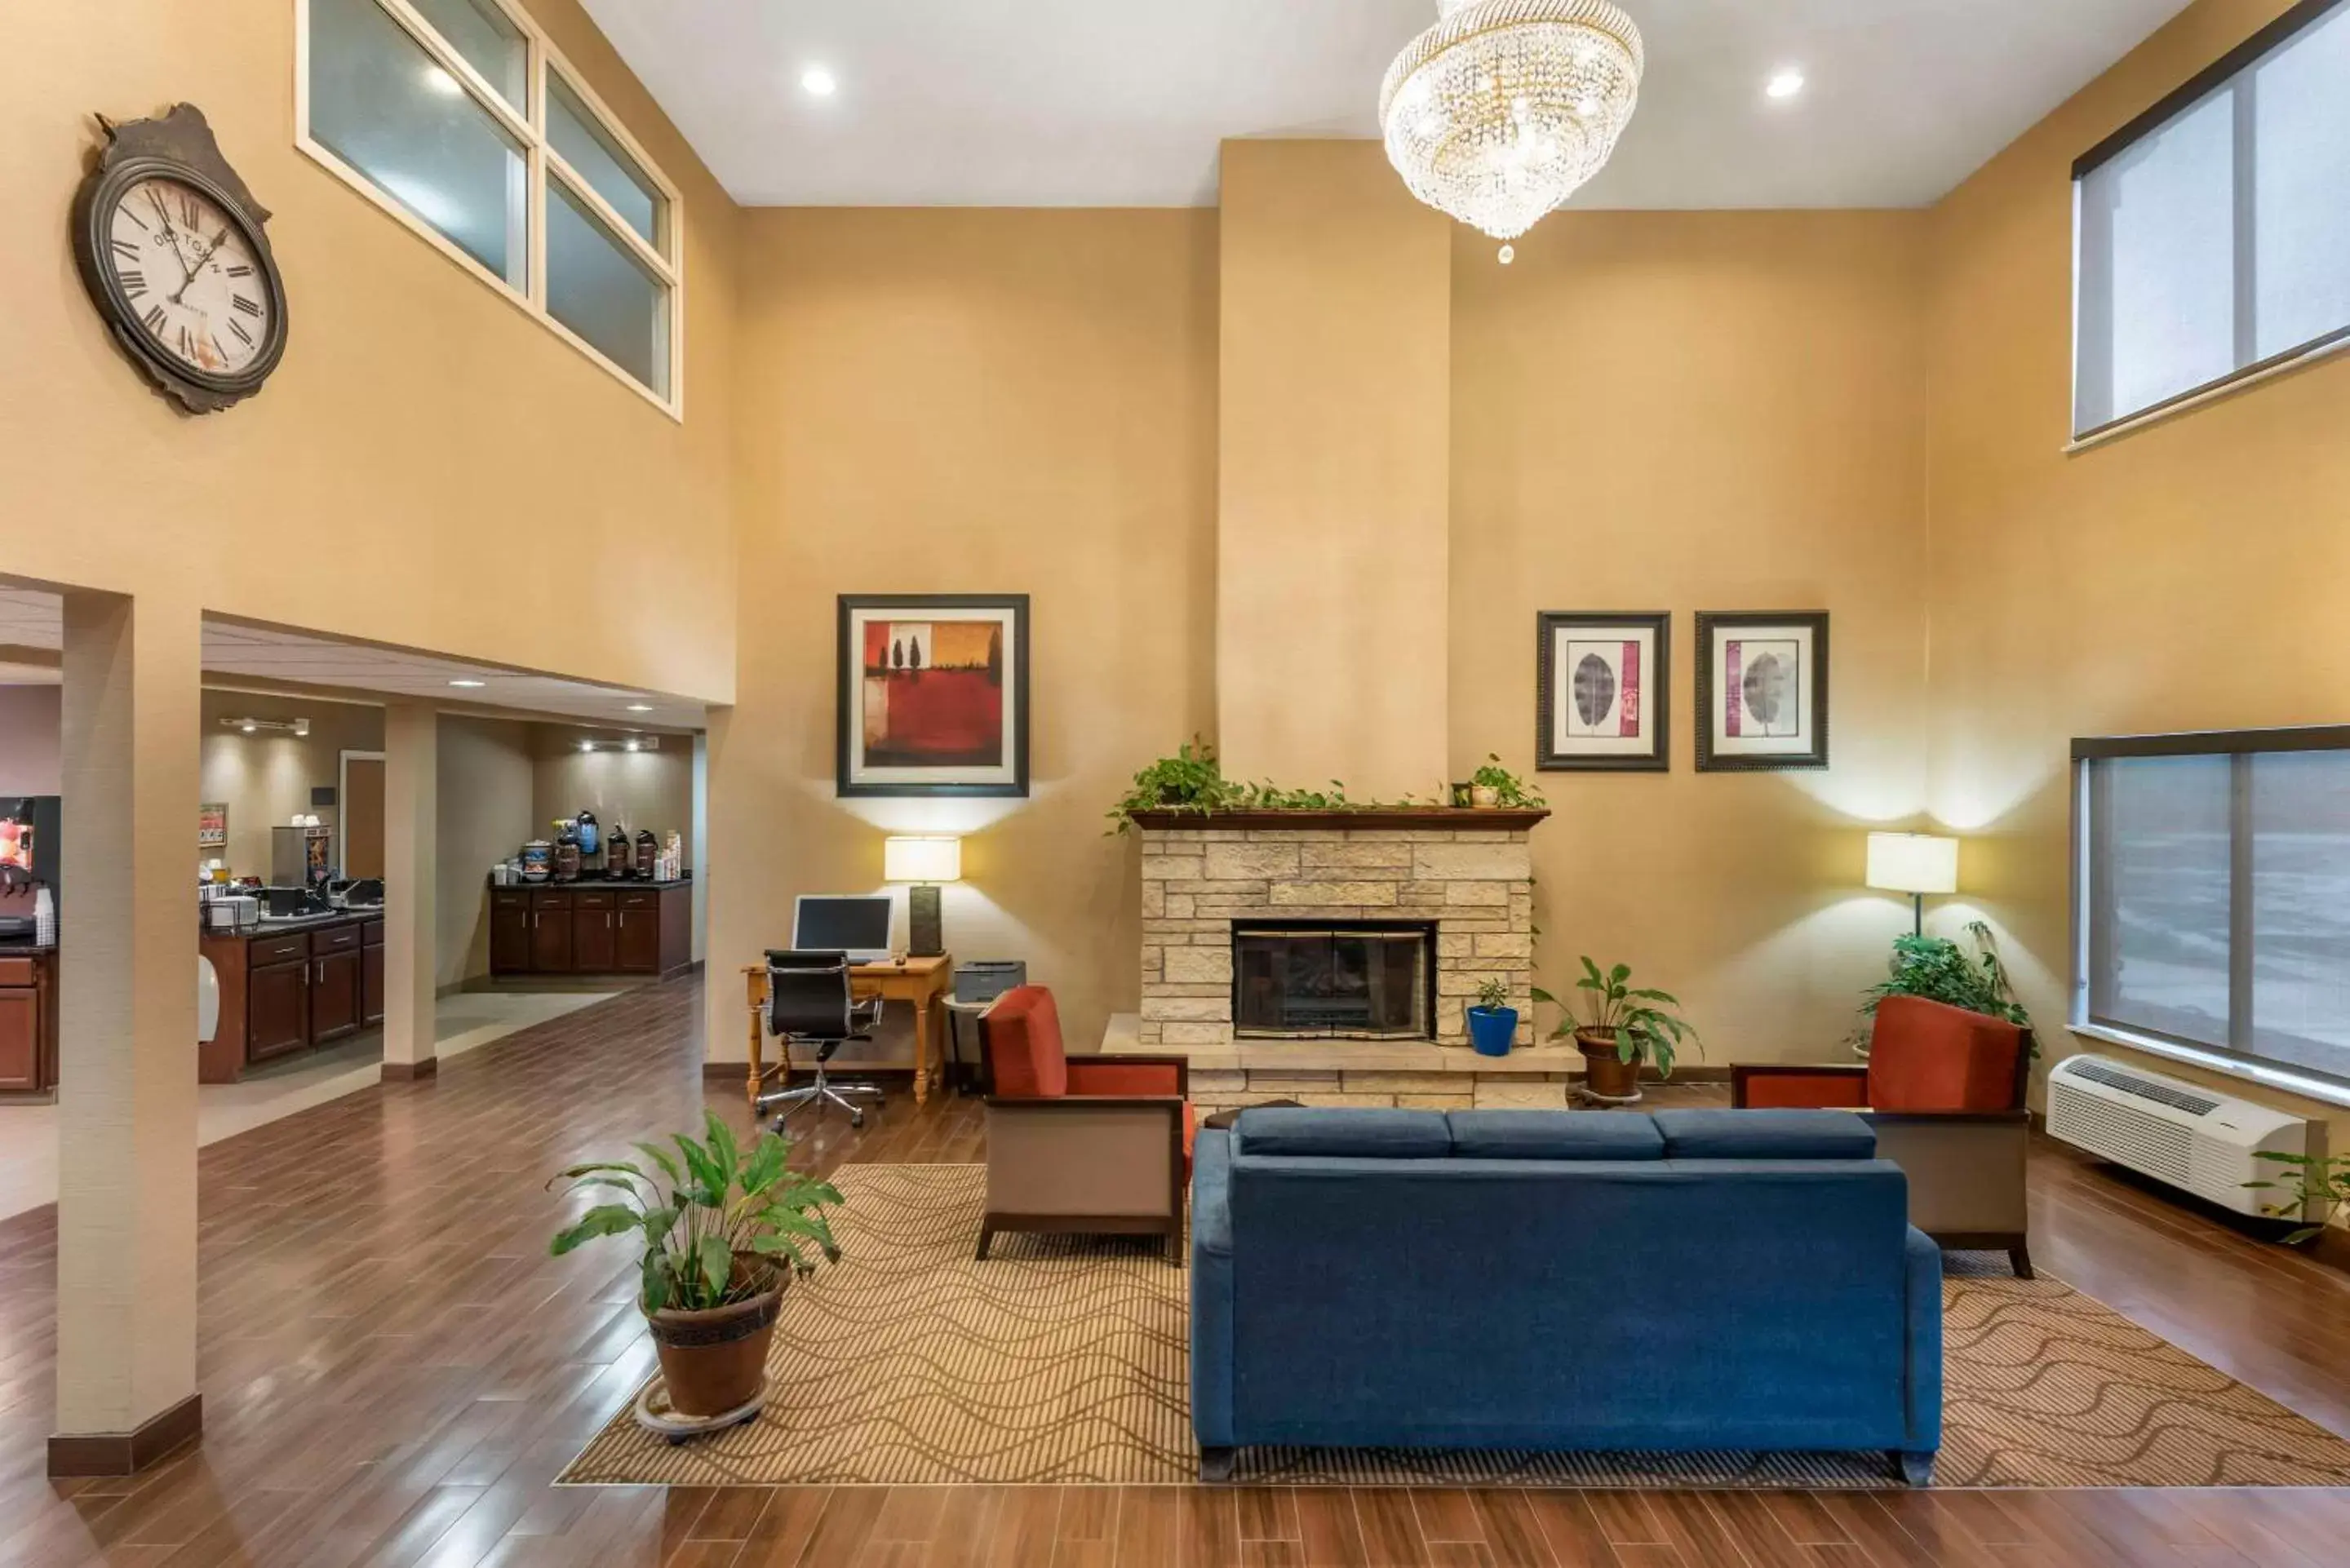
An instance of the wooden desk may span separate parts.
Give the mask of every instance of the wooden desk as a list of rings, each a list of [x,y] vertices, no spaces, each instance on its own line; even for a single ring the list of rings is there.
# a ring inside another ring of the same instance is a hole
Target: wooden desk
[[[934,1002],[941,1001],[951,990],[953,965],[951,954],[855,966],[850,972],[853,995],[909,1002],[914,1010],[914,1092],[917,1106],[926,1102],[932,1074],[931,1044]],[[748,1066],[746,1091],[755,1124],[760,1089],[771,1073],[782,1071],[787,1064],[779,1062],[773,1069],[763,1066],[764,1014],[768,994],[767,969],[764,963],[743,966],[748,1010]],[[943,1026],[945,1011],[941,1007],[934,1013]]]

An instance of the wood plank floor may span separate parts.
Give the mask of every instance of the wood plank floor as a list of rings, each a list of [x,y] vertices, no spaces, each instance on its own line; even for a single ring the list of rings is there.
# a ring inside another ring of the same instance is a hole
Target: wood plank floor
[[[0,1564],[480,1568],[2064,1568],[2089,1564],[2329,1568],[2350,1562],[2350,1492],[2239,1490],[1805,1494],[1153,1489],[555,1489],[550,1480],[633,1391],[650,1363],[618,1251],[549,1260],[544,1244],[557,1206],[539,1185],[553,1169],[687,1123],[705,1101],[742,1126],[739,1095],[701,1082],[698,981],[690,979],[618,998],[447,1064],[438,1080],[368,1091],[204,1149],[201,1157],[201,1373],[208,1427],[203,1445],[136,1479],[60,1484],[41,1474],[54,1396],[54,1210],[0,1222]],[[2260,1246],[2111,1174],[2044,1148],[2034,1162],[2035,1251],[2044,1267],[2323,1424],[2350,1433],[2350,1281],[2293,1255]],[[836,1118],[808,1132],[797,1162],[973,1160],[981,1154],[976,1108],[947,1097],[917,1114],[902,1097],[858,1134]]]

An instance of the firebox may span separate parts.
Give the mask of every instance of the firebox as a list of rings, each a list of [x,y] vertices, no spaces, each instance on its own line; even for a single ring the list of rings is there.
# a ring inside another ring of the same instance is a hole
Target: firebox
[[[1436,925],[1431,921],[1286,921],[1251,919],[1233,922],[1233,1017],[1236,1035],[1259,1038],[1326,1038],[1433,1039],[1435,1021]]]

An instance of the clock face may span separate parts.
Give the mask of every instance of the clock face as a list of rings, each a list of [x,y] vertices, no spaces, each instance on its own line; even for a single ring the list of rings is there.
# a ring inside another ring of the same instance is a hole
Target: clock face
[[[252,367],[270,340],[276,303],[265,269],[256,255],[243,222],[202,191],[165,175],[137,179],[123,187],[103,216],[108,246],[99,260],[111,272],[140,332],[170,359],[209,377],[234,377]]]

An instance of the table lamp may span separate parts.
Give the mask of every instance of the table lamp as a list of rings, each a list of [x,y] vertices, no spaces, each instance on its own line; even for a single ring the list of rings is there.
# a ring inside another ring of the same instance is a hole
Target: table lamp
[[[1866,881],[1869,888],[1909,894],[1913,900],[1913,933],[1922,935],[1922,899],[1926,894],[1946,895],[1956,892],[1959,842],[1956,838],[1918,834],[1877,832],[1868,835]]]
[[[885,881],[913,883],[909,891],[909,956],[935,957],[943,954],[941,884],[961,879],[960,839],[953,836],[891,836],[885,839]]]

